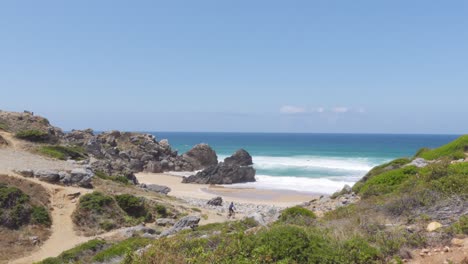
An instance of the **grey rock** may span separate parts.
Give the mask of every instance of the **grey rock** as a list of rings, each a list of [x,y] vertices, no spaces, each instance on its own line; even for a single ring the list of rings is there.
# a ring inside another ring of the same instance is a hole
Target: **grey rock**
[[[245,217],[246,218],[251,218],[256,221],[259,225],[264,226],[268,225],[267,224],[264,218],[265,218],[263,214],[259,213],[252,213]]]
[[[142,184],[141,187],[150,191],[167,195],[171,190],[169,187],[161,185],[151,184]]]
[[[173,225],[175,224],[175,220],[168,218],[160,218],[156,220],[156,224],[159,226],[166,226]]]
[[[44,181],[51,183],[55,183],[59,181],[60,177],[58,171],[48,170],[39,170],[34,173],[34,176],[39,179],[39,180]]]
[[[31,169],[25,169],[21,170],[17,170],[16,172],[22,176],[27,177],[34,177],[34,171]]]
[[[125,228],[120,231],[121,235],[125,237],[132,237],[140,233],[141,235],[141,233],[146,234],[144,233],[151,234],[156,234],[156,232],[154,229],[147,227],[143,225],[140,225],[136,226]]]
[[[183,159],[192,166],[194,170],[197,170],[205,168],[211,166],[215,165],[218,163],[217,156],[215,152],[209,145],[205,144],[199,144],[195,146],[190,150],[184,154],[182,156]]]
[[[423,158],[417,158],[415,159],[408,164],[408,165],[412,165],[418,167],[418,168],[422,168],[428,165],[430,163]]]
[[[184,177],[182,182],[185,183],[210,184],[231,184],[236,183],[255,182],[255,169],[251,167],[246,167],[234,165],[228,165],[223,163],[219,163],[218,165],[213,166],[206,168],[206,169],[188,177]]]
[[[253,165],[252,158],[250,154],[246,151],[243,149],[239,149],[241,150],[237,150],[232,156],[225,158],[224,163],[228,165],[232,165],[247,166]]]
[[[223,202],[223,201],[222,197],[218,197],[220,196],[213,198],[207,202],[208,205],[217,206],[222,206]]]
[[[183,230],[188,229],[193,229],[197,227],[200,220],[200,217],[196,216],[186,216],[178,221],[173,227],[162,232],[160,236],[161,237],[169,236],[177,233]]]
[[[160,162],[156,161],[149,161],[145,167],[145,171],[147,172],[154,173],[159,173],[163,172],[163,167],[162,167]]]

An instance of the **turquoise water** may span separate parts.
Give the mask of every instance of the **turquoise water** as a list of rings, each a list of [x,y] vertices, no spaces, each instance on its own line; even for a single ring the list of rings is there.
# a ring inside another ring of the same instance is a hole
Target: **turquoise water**
[[[240,148],[244,148],[253,156],[254,166],[257,171],[257,182],[238,185],[237,186],[252,187],[270,189],[283,189],[310,192],[331,193],[341,188],[346,184],[352,185],[373,167],[398,157],[411,157],[419,149],[423,147],[437,147],[447,143],[458,137],[457,135],[396,135],[374,134],[307,134],[263,133],[206,133],[172,132],[151,132],[158,139],[168,139],[173,148],[182,153],[199,143],[206,143],[213,147],[217,153],[220,161]]]

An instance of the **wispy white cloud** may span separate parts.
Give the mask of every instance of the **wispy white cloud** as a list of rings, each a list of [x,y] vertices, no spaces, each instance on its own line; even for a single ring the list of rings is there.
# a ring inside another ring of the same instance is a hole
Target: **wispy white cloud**
[[[336,108],[332,108],[331,111],[335,113],[345,113],[349,111],[350,109],[346,107],[334,107]]]
[[[288,105],[285,105],[280,108],[280,113],[287,114],[292,114],[305,113],[306,111],[306,109],[304,107]]]

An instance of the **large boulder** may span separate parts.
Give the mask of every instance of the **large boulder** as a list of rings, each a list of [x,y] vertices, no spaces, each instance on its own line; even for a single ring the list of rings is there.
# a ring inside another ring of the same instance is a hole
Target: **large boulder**
[[[210,166],[215,165],[218,163],[217,156],[215,152],[209,145],[205,144],[199,144],[195,146],[190,150],[181,156],[183,160],[184,160],[191,165],[193,170],[199,170]]]
[[[213,198],[208,201],[207,203],[208,205],[217,206],[222,206],[223,202],[223,201],[222,197],[218,197],[220,196]]]
[[[40,180],[43,181],[51,183],[55,183],[59,181],[60,177],[60,176],[58,171],[50,170],[39,170],[34,173],[34,176]]]
[[[171,190],[172,189],[166,186],[153,184],[140,184],[140,187],[149,191],[155,192],[158,193],[167,195]]]
[[[167,230],[163,231],[160,235],[160,237],[164,237],[172,235],[186,229],[193,229],[197,227],[200,220],[200,217],[196,216],[186,216],[178,221],[174,226]]]
[[[250,154],[245,150],[243,149],[239,149],[241,150],[237,150],[232,156],[225,158],[224,163],[230,165],[248,166],[253,165],[252,158]]]
[[[188,177],[184,177],[182,183],[210,184],[229,184],[251,182],[255,182],[255,174],[256,172],[254,168],[248,166],[244,166],[230,165],[224,163],[220,163],[217,165],[206,168],[206,169]]]

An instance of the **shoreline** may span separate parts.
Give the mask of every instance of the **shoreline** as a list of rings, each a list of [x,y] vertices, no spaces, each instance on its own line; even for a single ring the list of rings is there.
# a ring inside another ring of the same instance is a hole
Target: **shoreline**
[[[242,188],[237,187],[231,188],[228,186],[213,185],[197,184],[187,184],[181,182],[182,178],[181,176],[176,176],[169,173],[137,173],[136,176],[140,183],[164,185],[172,189],[171,190],[168,195],[183,199],[190,198],[208,200],[217,196],[221,196],[226,201],[234,201],[240,203],[247,203],[261,205],[273,205],[281,207],[293,206],[320,197],[322,194],[305,193],[289,190],[277,190],[257,189],[252,187]]]

